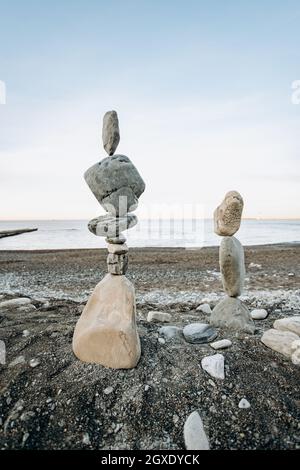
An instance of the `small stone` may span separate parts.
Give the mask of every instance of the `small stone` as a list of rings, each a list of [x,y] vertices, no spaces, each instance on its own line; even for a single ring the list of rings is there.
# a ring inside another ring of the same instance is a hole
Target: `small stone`
[[[180,328],[176,326],[164,326],[159,329],[159,334],[163,336],[166,340],[170,340],[174,338],[178,338],[182,337],[182,328]]]
[[[291,358],[293,364],[296,365],[300,365],[300,348],[297,349],[297,350],[292,353]]]
[[[245,273],[244,252],[243,247],[237,238],[233,237],[224,237],[221,242],[219,252],[219,260],[223,286],[226,293],[231,297],[237,297],[241,295],[245,279]]]
[[[251,407],[250,403],[244,398],[242,398],[239,403],[238,406],[241,409],[247,409]]]
[[[289,274],[288,272],[288,277],[295,277],[295,273],[291,272]]]
[[[218,379],[224,380],[225,376],[224,369],[224,357],[223,355],[218,353],[218,354],[213,355],[204,357],[201,361],[201,365],[204,370],[210,375],[215,378]]]
[[[30,335],[30,331],[28,330],[23,330],[22,335],[24,337],[28,337]]]
[[[114,244],[124,244],[126,242],[126,238],[120,233],[118,237],[106,237],[105,240],[107,243]]]
[[[91,444],[89,435],[88,433],[84,433],[83,436],[82,441],[84,445],[89,445]]]
[[[25,356],[21,355],[19,356],[12,361],[10,362],[8,367],[13,367],[19,364],[23,364],[27,361],[25,361]]]
[[[109,273],[113,275],[123,275],[127,272],[128,266],[128,255],[126,254],[113,254],[109,253],[107,257],[107,259],[108,273]],[[119,245],[114,245],[117,246]]]
[[[220,349],[224,349],[229,347],[232,346],[232,342],[230,340],[226,339],[222,339],[222,340],[217,341],[210,344],[211,347],[216,350]]]
[[[196,344],[207,343],[213,341],[217,336],[217,331],[208,324],[202,323],[193,323],[188,325],[183,328],[183,334],[187,342]]]
[[[257,320],[265,319],[268,315],[268,314],[267,310],[263,309],[253,309],[250,314],[252,318],[252,319]]]
[[[150,311],[149,313],[148,311],[147,320],[149,322],[170,322],[172,318],[172,317],[169,313],[157,311]]]
[[[300,335],[300,315],[296,316],[293,316],[281,319],[276,320],[273,325],[274,328],[278,330],[285,331],[290,331],[297,334],[298,335]]]
[[[30,360],[29,363],[30,367],[34,368],[38,366],[40,364],[40,360],[38,358],[34,358]]]
[[[103,393],[107,395],[108,395],[113,392],[113,387],[109,386],[103,390]]]
[[[119,125],[118,116],[115,110],[106,112],[103,118],[103,125],[102,132],[103,146],[106,151],[110,156],[114,154],[120,140]]]
[[[261,269],[262,267],[262,265],[260,264],[255,263],[251,262],[248,266],[248,268],[253,269]]]
[[[244,204],[241,195],[236,191],[231,191],[226,194],[224,199],[220,206],[218,206],[214,213],[214,230],[217,235],[224,236],[231,236],[235,234],[238,230],[240,226],[243,207]]]
[[[235,298],[231,297],[226,297],[217,304],[213,310],[210,321],[211,325],[218,327],[228,328],[229,329],[238,331],[242,331],[253,334],[255,330],[255,326],[250,314],[246,306],[242,303],[240,299]]]
[[[144,390],[147,391],[149,390],[150,386],[149,385],[145,385]]]
[[[179,420],[179,416],[176,414],[174,414],[172,418],[173,420],[173,422],[176,426],[176,424]]]
[[[91,232],[97,236],[105,236],[109,238],[112,237],[114,238],[118,236],[118,233],[133,227],[137,224],[137,217],[133,214],[126,214],[125,216],[119,217],[115,217],[111,215],[105,215],[92,219],[88,224],[88,228]]]
[[[160,338],[159,336],[158,341],[160,344],[165,344],[165,342],[166,342],[164,338]]]
[[[108,252],[111,254],[125,254],[128,252],[128,248],[126,244],[113,244],[109,243],[107,249],[108,247]]]
[[[207,303],[203,303],[205,304],[200,304],[196,309],[196,311],[200,311],[205,314],[211,314],[211,309],[209,304]]]
[[[194,410],[189,416],[186,421],[184,425],[184,438],[185,446],[187,450],[209,450],[209,442],[206,434],[204,428],[202,420],[198,412]]]
[[[31,304],[31,299],[27,298],[18,298],[14,299],[11,299],[6,301],[0,302],[0,310],[3,309],[11,309],[20,307],[26,305]]]
[[[299,336],[294,333],[290,331],[281,331],[274,329],[268,329],[263,335],[261,339],[262,343],[271,349],[282,354],[287,357],[290,358],[292,354],[292,345],[294,341],[299,340]]]

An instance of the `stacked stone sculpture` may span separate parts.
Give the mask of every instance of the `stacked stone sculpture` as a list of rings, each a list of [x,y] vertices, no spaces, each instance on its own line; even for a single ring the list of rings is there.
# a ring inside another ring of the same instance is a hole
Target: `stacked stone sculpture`
[[[133,285],[125,276],[128,265],[128,248],[122,232],[136,225],[137,217],[129,211],[135,211],[138,205],[138,199],[145,189],[145,183],[131,161],[127,156],[114,154],[120,139],[118,117],[116,111],[109,111],[104,115],[102,136],[104,147],[109,156],[87,170],[84,177],[89,187],[100,204],[106,210],[107,214],[91,220],[88,225],[89,230],[95,235],[105,237],[108,245],[108,254],[107,261],[108,273],[97,285],[88,301],[76,326],[73,338],[73,350],[76,356],[82,361],[101,364],[108,367],[117,368],[130,368],[135,367],[139,360],[141,352],[139,338],[136,327],[135,289]]]
[[[237,238],[233,236],[238,230],[240,226],[243,207],[243,200],[240,194],[235,191],[231,191],[226,194],[224,199],[220,206],[214,211],[214,230],[216,234],[223,237],[220,245],[219,254],[219,261],[223,287],[227,295],[227,297],[219,302],[212,311],[210,323],[215,326],[224,327],[229,329],[238,330],[250,333],[254,333],[254,324],[249,311],[239,298],[242,292],[244,284],[245,276],[244,249],[242,245]]]

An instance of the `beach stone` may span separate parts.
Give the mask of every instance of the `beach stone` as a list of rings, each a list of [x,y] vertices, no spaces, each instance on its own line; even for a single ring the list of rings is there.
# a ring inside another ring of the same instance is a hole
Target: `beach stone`
[[[107,249],[108,247],[108,252],[111,254],[125,254],[128,252],[128,248],[126,244],[125,243],[121,244],[113,244],[109,243]]]
[[[117,275],[122,275],[126,273],[128,268],[128,255],[126,254],[113,254],[109,253],[107,257],[107,261],[108,271],[110,274]]]
[[[157,311],[150,311],[149,313],[148,311],[147,320],[149,322],[170,322],[172,318],[172,317],[169,313]]]
[[[224,237],[221,242],[219,253],[219,260],[223,286],[226,293],[231,297],[238,297],[242,293],[245,277],[245,273],[244,252],[243,247],[239,241],[239,240],[234,237]]]
[[[251,407],[250,403],[249,402],[249,401],[244,398],[242,398],[239,403],[238,406],[241,409],[247,409]]]
[[[290,331],[280,331],[276,329],[269,329],[263,334],[261,339],[262,343],[271,349],[282,354],[287,357],[290,358],[293,352],[292,345],[294,341],[299,340],[299,336],[294,333]]]
[[[249,311],[245,305],[239,299],[231,297],[227,297],[220,301],[215,307],[212,312],[210,322],[212,326],[227,328],[231,330],[242,331],[248,333],[253,334],[255,330],[255,326]]]
[[[208,324],[202,323],[193,323],[188,325],[183,328],[183,334],[186,341],[190,343],[196,344],[207,343],[213,341],[217,336],[217,331]]]
[[[203,303],[205,304],[200,304],[196,309],[196,311],[201,311],[203,313],[207,314],[211,314],[211,308],[209,304],[207,303]]]
[[[27,298],[14,298],[16,299],[12,299],[5,301],[0,302],[0,310],[4,309],[8,309],[19,308],[19,307],[31,304],[31,299]]]
[[[123,155],[113,155],[115,156],[105,158],[100,162],[92,166],[85,172],[84,177],[87,183],[97,200],[107,211],[116,216],[124,215],[137,207],[138,199],[145,189],[145,184],[136,168],[128,157]]]
[[[273,325],[274,328],[278,330],[286,331],[290,331],[297,334],[298,335],[300,335],[300,316],[292,316],[285,318],[276,320]]]
[[[30,336],[30,331],[28,330],[23,330],[22,335],[23,337],[27,337]]]
[[[107,243],[112,244],[124,244],[126,242],[126,238],[121,233],[117,236],[119,237],[110,237],[112,238],[106,237],[106,239],[105,239]]]
[[[124,369],[136,367],[141,353],[140,342],[136,326],[136,316],[135,293],[133,284],[124,276],[115,276],[108,273],[97,285],[89,299],[83,312],[76,325],[73,338],[73,350],[75,355],[84,362],[97,363],[107,367]]]
[[[229,347],[232,346],[232,342],[230,340],[226,339],[224,339],[211,343],[210,344],[211,347],[216,350],[220,349],[224,349]]]
[[[29,304],[27,305],[21,306],[17,308],[17,311],[19,312],[28,313],[26,312],[31,312],[35,310],[37,310],[37,309],[33,304]]]
[[[220,206],[218,206],[214,213],[214,230],[217,235],[224,236],[231,236],[235,234],[238,230],[240,226],[242,213],[244,204],[241,195],[236,191],[231,191],[226,194],[224,199]]]
[[[104,148],[110,156],[114,154],[120,140],[119,125],[117,112],[115,110],[106,112],[103,118],[102,139]]]
[[[13,367],[20,364],[24,364],[26,362],[25,360],[25,356],[21,355],[17,357],[14,360],[9,363],[8,368]]]
[[[185,422],[184,427],[184,438],[185,446],[187,450],[209,450],[209,442],[206,434],[204,428],[202,420],[198,412],[195,411],[190,414]]]
[[[292,353],[291,358],[293,364],[296,365],[300,365],[300,348],[298,349]]]
[[[165,344],[165,342],[166,342],[164,338],[159,337],[158,340],[159,343],[161,344]]]
[[[107,387],[103,390],[103,392],[106,396],[107,395],[111,394],[113,391],[114,390],[112,386],[109,386]]]
[[[225,376],[224,369],[224,356],[221,354],[217,353],[217,354],[210,356],[208,356],[204,357],[201,361],[201,365],[202,367],[208,374],[217,379],[224,380]]]
[[[40,359],[36,358],[32,358],[29,362],[30,367],[34,368],[38,366],[39,364],[40,366]]]
[[[176,326],[164,326],[159,329],[159,334],[163,336],[166,340],[170,340],[174,338],[178,338],[182,337],[182,328],[180,328]]]
[[[267,310],[263,309],[255,309],[253,310],[252,310],[250,314],[251,314],[252,319],[257,320],[265,319],[268,315],[268,314]]]
[[[114,217],[110,215],[106,215],[95,218],[91,220],[88,224],[88,229],[94,234],[98,236],[117,237],[118,233],[133,227],[137,224],[137,217],[133,214],[128,214],[123,217]]]

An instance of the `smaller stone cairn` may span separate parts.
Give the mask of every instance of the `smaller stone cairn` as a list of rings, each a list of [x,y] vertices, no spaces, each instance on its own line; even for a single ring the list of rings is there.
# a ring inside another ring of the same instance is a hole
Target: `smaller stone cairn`
[[[122,232],[137,224],[137,217],[129,211],[135,211],[138,205],[138,199],[145,189],[145,183],[131,161],[127,156],[114,154],[120,139],[118,117],[116,111],[109,111],[104,115],[102,136],[104,147],[109,156],[94,165],[86,171],[84,177],[89,187],[98,201],[107,213],[90,221],[88,225],[89,230],[95,235],[106,237],[108,252],[107,261],[108,273],[96,286],[84,309],[75,329],[73,339],[73,351],[78,358],[85,362],[98,363],[108,367],[117,368],[131,368],[136,366],[141,354],[139,338],[136,327],[136,317],[135,294],[134,286],[125,276],[128,265],[128,248]]]
[[[216,234],[223,237],[220,245],[219,254],[219,261],[223,287],[227,295],[227,297],[219,302],[212,311],[210,323],[215,326],[242,331],[249,333],[254,333],[255,327],[249,311],[239,298],[243,289],[245,277],[245,271],[244,252],[243,247],[239,240],[233,236],[238,230],[240,226],[243,207],[243,200],[240,194],[235,191],[231,191],[226,194],[224,199],[220,206],[214,211],[214,230]]]

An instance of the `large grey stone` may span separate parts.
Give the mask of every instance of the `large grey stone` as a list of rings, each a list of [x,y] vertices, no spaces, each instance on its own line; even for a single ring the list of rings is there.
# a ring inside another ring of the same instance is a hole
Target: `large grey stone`
[[[138,199],[145,189],[145,184],[136,168],[128,157],[123,155],[113,155],[115,156],[105,158],[100,162],[92,166],[85,172],[84,177],[87,183],[97,200],[104,208],[107,211],[114,215],[123,215],[137,207],[138,203]]]
[[[209,450],[209,442],[206,434],[204,428],[202,420],[198,412],[194,410],[189,416],[186,421],[184,425],[184,436],[185,446],[187,450]]]
[[[193,323],[188,325],[183,328],[183,333],[184,337],[187,342],[196,344],[207,343],[213,341],[217,336],[217,331],[208,324],[202,323]]]
[[[230,297],[226,297],[217,304],[213,310],[210,321],[211,325],[219,327],[227,328],[232,330],[243,331],[248,333],[253,334],[255,330],[255,326],[248,309],[239,299]]]
[[[103,144],[104,148],[109,155],[113,155],[119,143],[120,139],[119,126],[118,117],[116,111],[109,111],[105,113],[103,119],[103,123],[102,134]]]
[[[226,293],[231,297],[238,297],[242,293],[245,277],[245,273],[244,252],[243,247],[239,241],[239,240],[234,237],[224,237],[221,242],[219,253],[219,260],[223,286]]]
[[[114,237],[118,237],[118,234],[123,231],[136,225],[138,221],[136,216],[133,214],[127,214],[126,216],[120,217],[115,217],[110,215],[106,215],[95,218],[91,220],[88,224],[88,229],[94,234],[98,236]]]
[[[294,351],[292,346],[295,341],[299,340],[299,336],[294,333],[290,331],[281,331],[274,329],[270,329],[265,331],[261,339],[262,343],[271,349],[282,354],[290,359]]]
[[[214,230],[217,235],[224,236],[231,236],[235,234],[238,230],[240,226],[242,212],[244,203],[241,195],[236,191],[231,191],[226,194],[224,199],[220,206],[218,206],[214,213]]]

